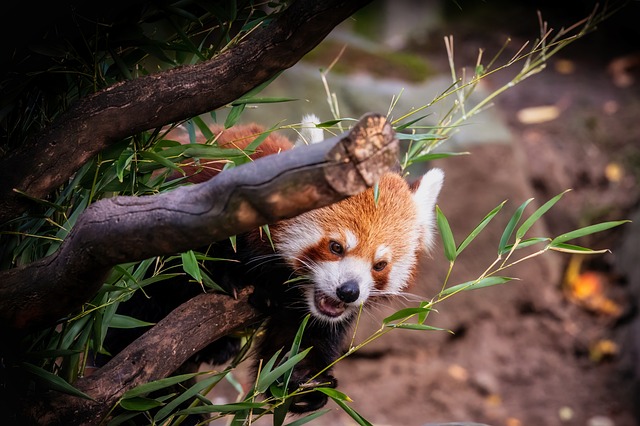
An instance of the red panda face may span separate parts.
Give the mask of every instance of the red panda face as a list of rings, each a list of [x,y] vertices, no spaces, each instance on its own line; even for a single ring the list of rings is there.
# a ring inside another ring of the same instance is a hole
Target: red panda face
[[[413,192],[403,178],[393,173],[384,174],[378,185],[378,200],[374,200],[374,191],[371,189],[335,204],[309,212],[274,225],[272,233],[276,249],[297,274],[308,278],[307,284],[303,284],[308,308],[314,317],[331,322],[341,321],[350,317],[372,296],[398,294],[414,280],[419,255],[429,248],[433,240],[435,201],[442,184],[443,174],[439,169],[433,169],[422,178],[417,189]]]

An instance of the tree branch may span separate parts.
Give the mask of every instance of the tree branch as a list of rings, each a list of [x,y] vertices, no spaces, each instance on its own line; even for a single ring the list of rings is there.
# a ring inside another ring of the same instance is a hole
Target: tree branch
[[[209,61],[197,65],[182,67],[115,85],[80,101],[43,133],[0,160],[0,223],[16,217],[31,206],[29,199],[18,193],[16,189],[34,198],[44,198],[59,186],[92,157],[113,143],[141,131],[158,127],[217,109],[237,99],[250,90],[293,65],[315,46],[337,25],[372,0],[297,0],[272,23],[249,34],[238,44]]]
[[[98,424],[122,396],[127,391],[141,384],[167,377],[176,370],[192,356],[212,342],[236,330],[250,325],[260,320],[262,315],[247,302],[251,289],[247,288],[239,293],[237,300],[223,294],[202,294],[181,305],[92,375],[78,380],[73,385],[78,389],[90,395],[94,401],[50,391],[35,400],[23,401],[19,404],[25,418],[42,425],[55,424]]]
[[[292,149],[224,172],[204,183],[180,188],[170,192],[144,197],[117,197],[97,201],[83,213],[58,250],[52,255],[28,265],[0,273],[0,339],[6,340],[13,335],[52,325],[63,316],[77,309],[97,292],[112,267],[121,263],[141,260],[159,255],[166,255],[201,247],[220,240],[338,201],[372,186],[379,176],[396,165],[398,144],[390,125],[382,115],[370,114],[363,117],[347,134],[311,146]]]

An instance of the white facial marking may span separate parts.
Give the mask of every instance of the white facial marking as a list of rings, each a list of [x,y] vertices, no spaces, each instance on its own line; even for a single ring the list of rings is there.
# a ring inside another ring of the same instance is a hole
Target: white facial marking
[[[382,244],[377,248],[374,256],[374,260],[377,261],[384,260],[389,261],[392,259],[391,254],[391,249],[388,245],[384,244]]]
[[[324,235],[323,231],[309,219],[305,219],[304,214],[293,219],[285,226],[279,229],[276,244],[277,251],[281,253],[286,258],[297,258],[307,249],[320,241]]]
[[[356,247],[358,243],[358,240],[355,234],[351,231],[347,229],[346,231],[345,229],[346,248],[348,249],[352,249]]]

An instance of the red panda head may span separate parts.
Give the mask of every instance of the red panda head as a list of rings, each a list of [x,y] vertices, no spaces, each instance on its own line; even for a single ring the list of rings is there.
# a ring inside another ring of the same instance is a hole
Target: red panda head
[[[291,219],[280,222],[272,228],[273,239],[279,253],[298,275],[308,276],[308,284],[303,284],[307,303],[312,315],[318,319],[335,322],[347,319],[372,296],[398,294],[414,280],[419,255],[430,248],[435,231],[434,206],[444,178],[440,169],[433,169],[422,177],[416,189],[412,190],[402,177],[393,173],[384,174],[378,185],[378,197],[376,201],[373,188],[330,206],[311,211]]]

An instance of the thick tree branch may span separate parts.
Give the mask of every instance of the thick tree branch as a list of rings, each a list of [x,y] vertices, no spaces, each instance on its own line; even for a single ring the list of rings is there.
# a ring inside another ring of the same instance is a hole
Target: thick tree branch
[[[52,255],[34,263],[0,273],[0,339],[6,333],[24,332],[53,324],[61,317],[78,308],[95,294],[113,265],[194,249],[231,236],[332,203],[370,187],[380,175],[396,164],[398,144],[390,125],[382,115],[370,114],[361,119],[349,133],[318,144],[286,151],[224,172],[202,184],[182,187],[170,192],[146,197],[117,197],[96,202],[83,213],[59,249]]]
[[[279,72],[292,66],[314,47],[337,25],[372,0],[297,0],[272,23],[251,33],[237,45],[207,62],[193,66],[183,67],[116,85],[80,101],[53,125],[37,137],[0,160],[0,223],[17,216],[29,207],[30,201],[15,191],[16,189],[35,198],[44,198],[60,185],[93,156],[111,144],[140,131],[158,127],[219,108],[237,99],[253,88],[275,76]]]
[[[248,303],[249,289],[244,289],[235,300],[229,296],[218,294],[203,294],[192,299],[177,308],[170,314],[92,375],[78,380],[74,383],[75,387],[91,396],[95,401],[83,399],[55,392],[51,392],[20,404],[23,420],[30,419],[31,422],[44,425],[57,424],[63,425],[76,424],[98,424],[126,391],[141,384],[166,377],[177,369],[194,354],[212,342],[234,330],[251,325],[261,318],[261,314]]]

